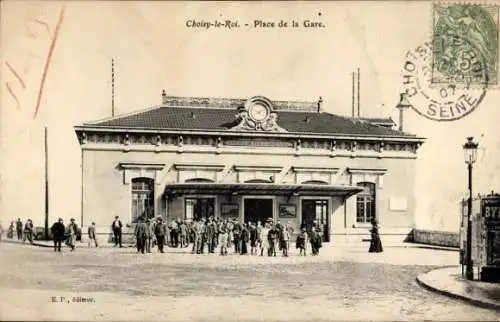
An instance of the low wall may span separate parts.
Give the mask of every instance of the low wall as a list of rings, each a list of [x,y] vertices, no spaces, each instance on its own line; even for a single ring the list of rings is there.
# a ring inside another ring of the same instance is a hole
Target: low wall
[[[459,248],[459,235],[458,233],[438,231],[424,230],[414,229],[413,234],[413,242],[417,243],[433,245],[439,246],[454,247]]]

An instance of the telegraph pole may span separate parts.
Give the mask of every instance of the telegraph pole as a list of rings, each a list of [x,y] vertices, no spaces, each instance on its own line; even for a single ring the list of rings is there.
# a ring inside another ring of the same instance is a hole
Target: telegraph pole
[[[49,241],[49,235],[48,230],[49,222],[48,224],[49,218],[49,195],[48,174],[48,130],[46,125],[44,129],[45,151],[45,190],[45,239]]]

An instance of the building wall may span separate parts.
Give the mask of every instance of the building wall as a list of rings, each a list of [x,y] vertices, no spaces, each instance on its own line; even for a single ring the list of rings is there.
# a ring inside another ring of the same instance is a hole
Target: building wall
[[[124,223],[131,222],[131,186],[130,179],[137,176],[143,176],[155,179],[155,214],[171,218],[184,217],[184,202],[182,198],[174,198],[167,205],[162,193],[168,183],[175,183],[188,177],[175,169],[174,164],[201,164],[224,165],[223,169],[217,173],[209,171],[198,171],[195,175],[225,183],[236,182],[242,179],[234,169],[234,165],[263,166],[283,166],[282,171],[278,173],[257,172],[253,174],[257,179],[268,179],[273,174],[277,183],[295,183],[296,177],[290,167],[318,167],[339,168],[338,173],[332,175],[331,180],[333,184],[355,184],[360,181],[368,181],[376,184],[377,212],[382,234],[397,235],[401,239],[414,228],[415,217],[414,176],[414,158],[348,157],[333,157],[326,155],[280,153],[279,148],[259,149],[250,147],[243,153],[223,153],[205,152],[198,150],[190,153],[188,148],[183,151],[125,151],[119,146],[114,150],[99,150],[83,149],[83,226],[86,227],[91,221],[95,221],[99,232],[107,233],[114,215],[119,215]],[[331,233],[335,235],[368,235],[368,224],[356,224],[356,196],[343,202],[342,198],[330,198],[331,226]],[[166,164],[162,171],[147,170],[122,170],[118,164],[127,162],[158,163]],[[384,174],[351,174],[348,168],[374,169],[387,169]],[[297,228],[300,224],[300,200],[293,200],[297,205],[297,217],[290,220]],[[275,203],[275,216],[277,216],[279,204],[285,201],[278,196]],[[215,210],[220,212],[220,204],[225,200],[219,199]]]

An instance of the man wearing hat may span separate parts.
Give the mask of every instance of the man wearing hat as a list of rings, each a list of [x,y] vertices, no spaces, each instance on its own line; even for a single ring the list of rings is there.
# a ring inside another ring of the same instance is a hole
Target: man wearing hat
[[[115,245],[113,246],[115,247],[119,245],[119,247],[122,247],[122,224],[120,220],[119,221],[119,216],[115,216],[115,219],[112,224],[112,229],[114,236]]]
[[[71,248],[71,252],[75,250],[76,239],[77,231],[77,225],[74,218],[72,218],[70,219],[70,223],[68,226],[69,237],[68,240],[68,246],[72,247]]]
[[[158,245],[158,250],[162,253],[164,253],[164,249],[166,230],[166,226],[164,222],[163,224],[163,219],[160,215],[157,219],[157,222],[155,226],[155,234]]]
[[[141,217],[135,229],[135,233],[137,241],[137,253],[141,252],[143,255],[145,251],[145,243],[146,243],[148,227],[146,225],[143,218]]]
[[[51,230],[53,236],[54,244],[54,251],[58,251],[61,252],[61,244],[64,238],[65,232],[65,227],[63,223],[63,219],[59,218],[57,222],[56,222],[52,225]]]

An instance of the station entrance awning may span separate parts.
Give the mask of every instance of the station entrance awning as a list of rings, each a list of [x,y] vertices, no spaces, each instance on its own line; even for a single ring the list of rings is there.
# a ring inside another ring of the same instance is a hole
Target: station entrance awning
[[[276,195],[299,196],[339,196],[347,198],[362,191],[363,189],[355,186],[341,185],[315,184],[285,184],[263,183],[218,183],[198,182],[196,183],[179,183],[167,185],[164,190],[165,196],[175,196],[187,194],[213,194],[248,195]]]

